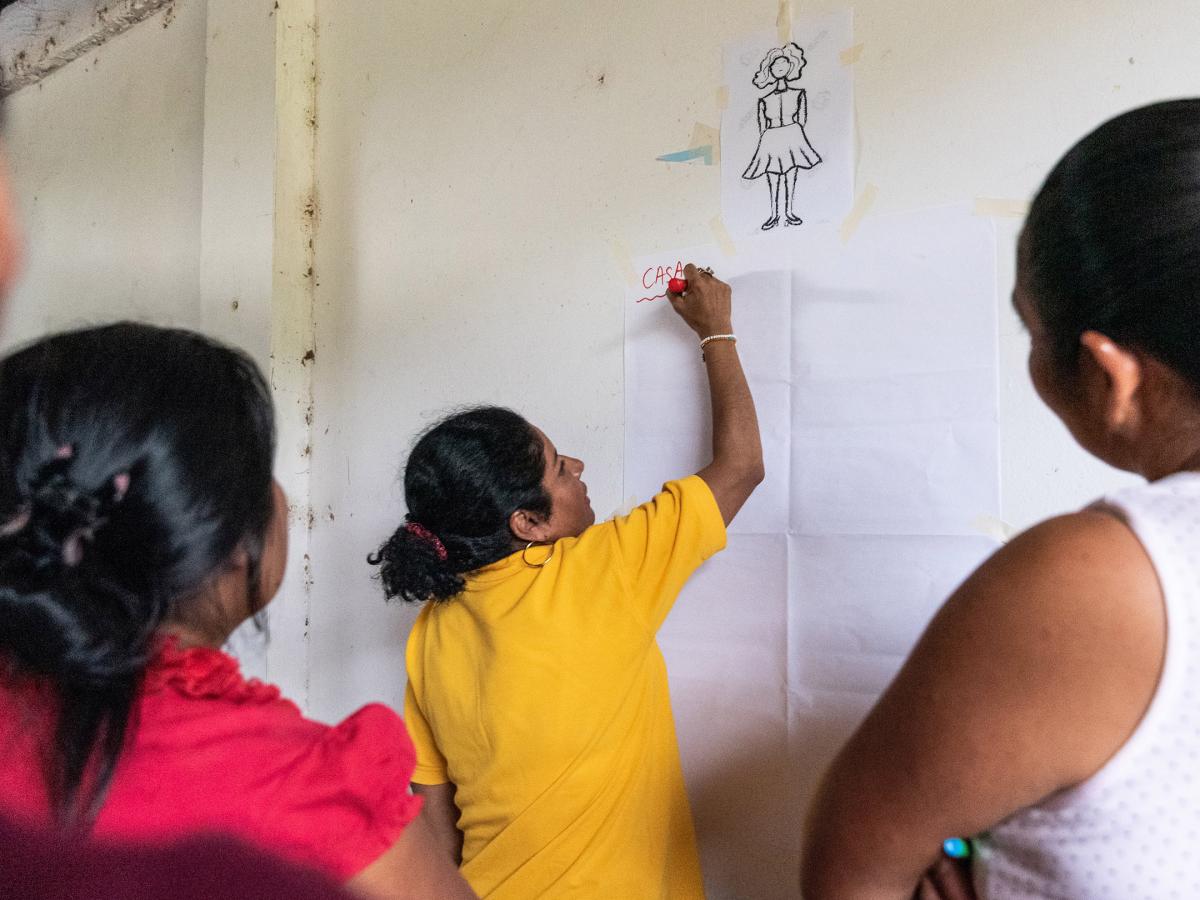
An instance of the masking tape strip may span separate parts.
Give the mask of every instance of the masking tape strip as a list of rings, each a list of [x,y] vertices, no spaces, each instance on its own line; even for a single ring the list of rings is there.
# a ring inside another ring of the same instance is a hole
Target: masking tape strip
[[[638,276],[633,264],[632,256],[623,241],[614,238],[609,241],[613,256],[627,283],[631,287],[638,287]]]
[[[878,193],[878,187],[872,183],[868,183],[857,198],[851,210],[842,223],[840,229],[840,236],[843,243],[848,242],[876,200]]]
[[[865,43],[859,43],[842,51],[839,56],[840,61],[842,65],[847,66],[855,64],[860,58],[864,50]]]
[[[791,0],[779,0],[779,6],[777,18],[777,25],[779,44],[783,45],[791,41],[792,33],[792,7]]]
[[[737,249],[721,216],[717,215],[709,221],[709,226],[716,242],[724,255],[728,257],[735,257],[737,254]]]
[[[729,106],[729,88],[723,85],[718,88],[716,93],[718,110],[723,111]]]
[[[1030,205],[1028,201],[1013,199],[976,197],[974,204],[974,214],[978,216],[986,216],[1016,218],[1022,218],[1028,214]]]
[[[700,122],[695,122],[691,136],[690,147],[712,146],[710,161],[705,164],[719,164],[721,158],[720,149],[720,128]]]
[[[994,540],[1000,544],[1005,544],[1015,536],[1018,532],[1016,528],[1000,519],[989,514],[984,514],[976,517],[971,523],[972,529],[985,536]]]

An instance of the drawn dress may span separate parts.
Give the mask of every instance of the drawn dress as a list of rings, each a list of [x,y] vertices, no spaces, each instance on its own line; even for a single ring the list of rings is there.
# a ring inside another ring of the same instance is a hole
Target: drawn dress
[[[783,174],[797,168],[811,169],[823,160],[808,140],[802,123],[807,120],[807,102],[805,89],[776,89],[759,100],[760,120],[767,124],[761,134],[756,152],[742,177],[746,179],[754,179],[766,174]]]

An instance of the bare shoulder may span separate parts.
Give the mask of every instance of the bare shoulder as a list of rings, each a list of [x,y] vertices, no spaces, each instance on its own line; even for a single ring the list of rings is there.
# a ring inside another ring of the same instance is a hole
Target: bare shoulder
[[[1018,732],[1054,737],[1057,772],[1046,772],[1060,788],[1090,776],[1128,739],[1154,695],[1165,651],[1166,617],[1161,589],[1152,563],[1133,531],[1115,513],[1091,509],[1047,520],[1018,536],[978,569],[947,602],[922,639],[912,660],[918,667],[947,665],[970,679],[980,708],[1005,717]]]
[[[1145,601],[1160,600],[1157,576],[1141,542],[1116,513],[1100,509],[1089,509],[1047,520],[1017,536],[985,563],[973,577],[977,587],[989,587],[998,579],[1010,594],[1014,584],[1027,584],[1068,600],[1078,588],[1090,595],[1109,586],[1124,596],[1131,589]]]
[[[1047,520],[1019,535],[990,558],[954,593],[931,627],[931,631],[985,623],[997,650],[1029,653],[1052,653],[1056,668],[1073,659],[1094,662],[1110,643],[1121,644],[1120,653],[1137,663],[1149,662],[1156,675],[1162,652],[1165,618],[1162,595],[1153,565],[1133,531],[1115,513],[1091,509]]]
[[[1017,537],[976,570],[939,610],[894,680],[828,770],[810,817],[805,874],[810,885],[824,886],[845,878],[846,871],[878,874],[898,896],[918,879],[947,834],[974,834],[1060,790],[1083,781],[1099,770],[1132,735],[1155,693],[1165,646],[1165,609],[1154,568],[1131,529],[1112,513],[1091,510],[1048,520]]]

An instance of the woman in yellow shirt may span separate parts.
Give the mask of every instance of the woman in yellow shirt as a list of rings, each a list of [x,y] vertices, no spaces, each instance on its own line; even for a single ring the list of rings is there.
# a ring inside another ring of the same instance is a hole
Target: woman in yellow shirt
[[[705,342],[703,354],[710,385],[713,421],[713,462],[695,475],[666,485],[660,494],[625,517],[595,525],[579,460],[561,455],[543,433],[512,411],[491,407],[458,412],[420,437],[404,469],[407,519],[374,557],[387,596],[424,603],[408,642],[406,718],[419,760],[412,780],[445,846],[475,890],[484,898],[702,898],[703,886],[670,705],[666,669],[655,635],[684,583],[702,562],[725,545],[725,528],[764,475],[756,413],[732,336],[730,287],[707,272],[689,265],[687,293],[669,295],[674,309]]]

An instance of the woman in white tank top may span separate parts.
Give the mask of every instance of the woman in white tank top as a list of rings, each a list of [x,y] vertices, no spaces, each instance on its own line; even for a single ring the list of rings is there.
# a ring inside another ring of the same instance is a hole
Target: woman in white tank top
[[[1048,177],[1033,204],[1019,244],[1015,306],[1031,335],[1030,372],[1038,393],[1085,449],[1115,466],[1144,475],[1149,484],[1113,495],[1086,509],[1041,523],[1002,548],[953,595],[933,620],[895,680],[835,760],[811,811],[802,878],[806,900],[907,900],[918,897],[1117,899],[1200,898],[1200,867],[1193,862],[1200,833],[1200,100],[1182,100],[1134,110],[1103,125],[1073,148]],[[937,862],[942,841],[953,834],[978,838],[972,885]]]

